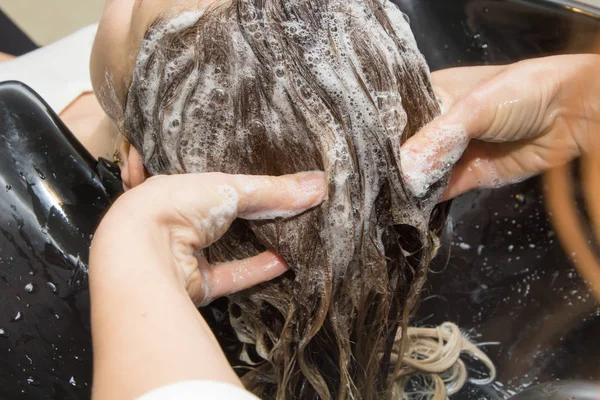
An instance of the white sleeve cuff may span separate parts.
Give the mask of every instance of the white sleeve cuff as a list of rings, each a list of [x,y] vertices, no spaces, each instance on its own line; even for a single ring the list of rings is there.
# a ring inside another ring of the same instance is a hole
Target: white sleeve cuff
[[[258,398],[249,392],[233,385],[221,382],[211,381],[186,381],[168,385],[157,389],[141,396],[136,400],[195,400],[199,399],[206,400],[220,400],[224,399],[239,400],[258,400]]]

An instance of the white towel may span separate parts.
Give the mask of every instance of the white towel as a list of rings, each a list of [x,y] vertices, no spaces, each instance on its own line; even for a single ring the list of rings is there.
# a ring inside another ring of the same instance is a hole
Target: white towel
[[[92,48],[98,25],[94,24],[84,28],[63,39],[49,45],[6,62],[0,63],[0,82],[4,81],[15,80],[23,82],[37,92],[50,106],[57,113],[61,112],[82,94],[93,91],[90,75],[89,66]]]

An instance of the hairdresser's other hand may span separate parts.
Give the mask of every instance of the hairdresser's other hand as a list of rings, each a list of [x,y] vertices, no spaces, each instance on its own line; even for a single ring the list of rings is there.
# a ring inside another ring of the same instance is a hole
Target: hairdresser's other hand
[[[425,127],[402,146],[401,153],[403,170],[407,183],[415,195],[422,196],[433,183],[453,167],[450,183],[442,199],[447,200],[475,188],[496,187],[520,181],[554,167],[565,164],[585,152],[600,133],[600,55],[567,55],[528,60],[506,66],[467,67],[433,72],[432,79],[435,92],[442,101],[445,113]]]
[[[177,382],[196,380],[223,382],[243,388],[239,379],[229,364],[214,335],[196,307],[220,296],[244,289],[275,277],[286,270],[286,265],[275,253],[267,252],[246,260],[209,266],[201,251],[220,238],[236,218],[256,219],[292,216],[319,204],[325,196],[326,185],[323,173],[315,172],[278,177],[237,176],[214,173],[165,176],[151,178],[119,198],[104,218],[94,237],[90,258],[90,284],[94,365],[94,400],[123,398],[132,399],[157,388]]]
[[[215,173],[162,176],[154,177],[123,195],[110,210],[96,233],[92,248],[92,265],[99,263],[106,264],[106,257],[115,254],[118,262],[124,258],[132,258],[131,263],[140,262],[135,257],[149,256],[160,261],[159,266],[166,266],[165,276],[175,280],[186,291],[197,305],[203,305],[219,297],[240,291],[278,276],[287,270],[285,262],[277,255],[269,251],[248,259],[214,266],[209,265],[202,251],[220,238],[236,218],[251,219],[268,219],[293,216],[321,203],[325,195],[325,180],[322,172],[308,172],[281,177],[238,176]]]

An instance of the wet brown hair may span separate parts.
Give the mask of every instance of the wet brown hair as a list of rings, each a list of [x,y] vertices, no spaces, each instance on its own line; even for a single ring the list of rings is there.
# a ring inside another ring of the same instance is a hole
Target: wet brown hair
[[[162,19],[148,31],[142,46],[127,99],[124,125],[127,138],[141,153],[150,174],[220,171],[225,173],[279,175],[311,170],[325,170],[329,178],[329,198],[319,207],[289,220],[236,221],[226,235],[205,252],[210,262],[224,262],[253,256],[266,249],[278,251],[292,269],[282,277],[230,297],[230,319],[240,341],[246,345],[240,358],[252,366],[242,378],[248,389],[264,398],[338,399],[355,398],[385,398],[391,389],[390,376],[397,376],[405,366],[389,359],[399,330],[405,332],[426,281],[428,266],[437,249],[439,233],[446,218],[447,205],[435,206],[444,182],[433,188],[426,198],[416,198],[406,189],[401,176],[400,145],[440,112],[431,88],[428,69],[400,12],[391,2],[374,0],[234,0],[201,14],[188,13],[173,20]]]

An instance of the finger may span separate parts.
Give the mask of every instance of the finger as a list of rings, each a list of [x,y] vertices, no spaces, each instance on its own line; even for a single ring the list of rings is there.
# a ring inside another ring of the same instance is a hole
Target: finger
[[[447,175],[465,150],[470,140],[475,139],[496,142],[504,142],[527,139],[546,129],[553,117],[547,111],[559,85],[552,78],[548,84],[545,79],[550,75],[546,62],[535,61],[512,66],[501,71],[459,100],[447,113],[431,122],[414,136],[407,140],[401,149],[401,160],[404,178],[408,188],[417,197],[425,196],[432,185]]]
[[[534,143],[489,143],[477,141],[473,141],[453,170],[449,184],[440,201],[449,200],[473,189],[480,188],[496,188],[522,181],[542,172],[550,167],[549,160],[554,158],[545,151],[544,147]],[[568,159],[562,156],[556,165],[564,164]]]
[[[256,256],[243,260],[211,266],[204,270],[208,272],[206,273],[197,281],[199,285],[202,281],[206,282],[203,286],[204,295],[200,299],[200,305],[205,305],[218,298],[250,288],[259,284],[273,279],[285,273],[288,269],[287,265],[280,256],[272,252],[268,251]]]
[[[324,172],[316,171],[276,177],[254,176],[232,176],[231,183],[239,193],[238,216],[245,219],[259,219],[288,218],[303,212],[321,203],[327,194],[327,187]]]
[[[401,147],[400,156],[403,178],[408,189],[417,197],[424,197],[428,192],[431,186],[447,175],[455,164],[460,158],[469,143],[469,138],[463,126],[459,124],[446,125],[442,117],[431,123],[410,139]]]
[[[428,193],[431,186],[448,175],[463,154],[472,138],[477,137],[493,123],[494,115],[491,109],[480,105],[478,98],[470,94],[465,98],[459,101],[445,114],[437,118],[428,124],[415,135],[407,140],[401,148],[401,160],[403,177],[408,188],[416,197],[423,197]],[[490,97],[489,103],[493,102],[494,93],[490,92],[486,95]],[[450,74],[453,70],[444,72]],[[444,75],[443,79],[449,79]]]
[[[446,114],[433,121],[414,136],[408,139],[401,149],[401,160],[403,177],[409,190],[417,197],[424,197],[432,186],[450,173],[473,139],[483,139],[496,142],[504,142],[526,138],[527,135],[519,131],[518,122],[522,121],[521,129],[530,129],[525,126],[529,116],[522,115],[527,111],[516,108],[517,111],[501,110],[486,106],[478,108],[479,101],[474,102],[474,96],[458,103]],[[476,145],[470,151],[471,156],[466,158],[458,165],[453,174],[449,189],[444,198],[450,195],[455,196],[474,187],[474,182],[488,183],[488,181],[496,178],[490,165],[476,160],[491,160],[476,153],[482,150]],[[490,91],[489,102],[483,99],[483,103],[492,104],[492,98],[503,100],[501,96]],[[494,143],[499,153],[501,149],[500,143]],[[511,147],[507,144],[504,148]]]
[[[129,209],[128,213],[134,213],[143,218],[154,218],[159,224],[174,232],[178,242],[188,244],[197,249],[209,246],[221,237],[236,218],[257,219],[290,218],[320,204],[327,194],[325,176],[323,172],[316,171],[276,177],[262,176],[230,175],[219,173],[203,173],[152,177],[142,185],[121,197],[135,199],[131,193],[146,191],[144,195],[138,193],[137,197],[153,199],[152,202],[127,201]],[[121,199],[121,205],[125,204],[127,200]]]
[[[444,110],[449,110],[456,101],[484,82],[507,68],[506,66],[478,66],[474,67],[463,67],[446,69],[433,72],[431,76],[433,88],[436,95],[442,102]]]
[[[560,100],[559,91],[569,75],[566,69],[557,65],[572,62],[562,57],[548,57],[550,58],[529,60],[513,64],[463,97],[452,110],[453,120],[462,120],[466,131],[470,138],[493,142],[505,142],[535,138],[547,130],[552,124],[560,111],[556,99]]]
[[[568,62],[569,60],[538,59],[521,62],[504,68],[494,75],[483,78],[473,87],[465,90],[464,94],[443,117],[439,118],[435,123],[447,125],[461,124],[470,138],[496,142],[504,142],[531,138],[545,130],[554,117],[551,106],[565,77],[556,72],[554,64],[558,62]]]
[[[440,202],[449,200],[478,187],[489,187],[500,184],[500,178],[494,160],[489,158],[485,147],[478,142],[473,142],[456,165],[452,171],[450,181],[440,201]]]

